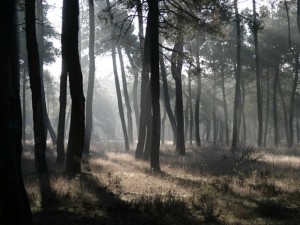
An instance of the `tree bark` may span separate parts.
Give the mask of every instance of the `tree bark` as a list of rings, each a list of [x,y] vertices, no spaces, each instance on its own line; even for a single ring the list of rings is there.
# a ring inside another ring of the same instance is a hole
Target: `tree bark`
[[[288,118],[286,106],[285,101],[282,90],[280,78],[278,76],[278,91],[280,96],[282,108],[283,109],[284,121],[285,130],[287,143],[289,144],[289,137],[290,137],[289,133],[288,122]]]
[[[183,38],[181,35],[175,43],[174,46],[172,53],[171,60],[171,65],[172,75],[175,81],[176,95],[176,110],[177,128],[176,135],[177,133],[176,142],[176,150],[179,154],[184,155],[185,153],[185,146],[184,125],[184,120],[183,107],[182,88],[181,73],[183,60],[181,55],[179,55],[183,53]]]
[[[197,68],[196,73],[197,71],[196,77],[197,75],[197,89],[195,107],[195,134],[196,144],[197,146],[201,146],[200,131],[200,127],[199,114],[200,108],[201,90],[201,72],[199,58],[199,47],[200,49],[199,42],[199,35],[197,35],[197,39],[196,54],[196,64]]]
[[[253,0],[253,8],[254,24],[254,28],[253,32],[254,36],[255,54],[256,72],[256,81],[257,101],[257,108],[258,128],[258,134],[257,143],[258,147],[261,147],[262,145],[263,129],[263,114],[262,103],[261,86],[260,65],[259,54],[259,50],[257,32],[257,28],[258,28],[256,16],[256,4],[255,0]]]
[[[229,134],[228,117],[227,102],[226,98],[225,83],[225,79],[224,70],[223,67],[221,71],[222,81],[222,90],[223,100],[224,116],[224,121],[225,131],[226,145],[229,145]]]
[[[112,55],[113,67],[115,82],[116,90],[117,94],[118,106],[119,112],[122,128],[124,138],[125,146],[125,151],[129,151],[129,144],[127,131],[126,126],[124,113],[122,99],[121,91],[120,86],[117,69],[116,56],[115,46],[116,45],[112,44]]]
[[[139,75],[137,71],[139,70],[133,61],[133,60],[128,49],[126,48],[125,47],[125,51],[128,58],[131,66],[134,72],[134,80],[132,92],[133,98],[133,106],[135,115],[136,127],[137,133],[139,133],[139,120],[140,114],[139,116],[138,98],[137,94],[138,92],[138,79]]]
[[[132,112],[129,97],[127,88],[127,84],[125,70],[124,64],[121,47],[118,44],[117,47],[119,58],[121,70],[122,80],[123,88],[123,92],[126,106],[127,110],[127,120],[128,136],[129,142],[132,146],[133,142],[133,131],[132,116]]]
[[[36,172],[40,174],[48,172],[47,165],[45,156],[46,142],[46,132],[45,115],[43,107],[41,77],[40,64],[38,48],[36,33],[35,20],[35,1],[27,0],[25,1],[26,33],[26,43],[28,55],[28,65],[29,71],[30,85],[32,93],[32,100],[33,116],[34,130],[35,152],[35,168]]]
[[[1,17],[0,24],[2,33],[0,37],[0,105],[1,103],[0,112],[1,125],[0,128],[0,140],[1,144],[0,153],[1,154],[0,161],[0,215],[0,224],[32,224],[32,217],[29,203],[24,186],[21,169],[22,139],[22,123],[21,106],[19,94],[19,64],[17,43],[16,2],[11,0],[6,0],[1,2],[0,13]]]
[[[236,20],[237,40],[237,58],[235,74],[236,83],[235,86],[234,110],[233,121],[233,125],[232,144],[232,149],[236,148],[239,140],[238,124],[238,120],[240,109],[240,99],[241,93],[240,89],[241,59],[241,40],[240,21],[240,16],[238,11],[237,0],[234,0],[234,4]]]
[[[217,126],[216,109],[216,72],[214,68],[213,71],[213,144],[216,145],[217,143],[217,138],[218,134],[217,130]]]
[[[171,107],[170,100],[169,92],[168,88],[167,75],[164,62],[162,49],[161,48],[159,57],[160,63],[161,74],[163,86],[163,93],[165,106],[171,126],[173,133],[173,139],[176,139],[176,121]]]
[[[276,68],[274,80],[273,85],[273,114],[274,132],[274,143],[275,147],[279,147],[278,146],[280,142],[279,138],[278,123],[277,106],[277,90],[278,86],[279,72],[279,63],[278,66]]]
[[[69,175],[73,176],[80,172],[81,172],[81,162],[84,142],[85,124],[85,100],[83,92],[82,74],[80,64],[79,54],[78,47],[78,38],[79,24],[78,20],[79,14],[79,5],[78,1],[63,0],[63,5],[62,44],[65,52],[66,67],[69,75],[70,91],[72,101],[71,116],[69,136],[66,158],[66,171]]]
[[[152,140],[151,159],[150,163],[151,167],[154,171],[160,171],[159,157],[160,139],[160,131],[161,127],[160,114],[160,105],[159,98],[160,94],[159,92],[160,88],[159,79],[159,29],[159,0],[147,0],[149,8],[149,17],[151,30],[150,35],[151,46],[150,57],[151,78],[150,79],[151,86],[152,110],[153,114],[152,121]]]
[[[150,65],[150,35],[151,29],[149,23],[150,25],[150,20],[147,20],[147,23],[145,39],[144,49],[142,61],[143,66],[142,70],[141,87],[141,96],[140,111],[140,115],[139,130],[137,148],[136,147],[135,158],[140,160],[143,156],[143,154],[146,138],[147,116],[147,112],[149,109],[149,104],[147,104],[148,86],[149,81]],[[148,15],[149,17],[149,13],[148,11]]]
[[[93,124],[93,94],[94,90],[95,70],[95,55],[94,51],[95,39],[95,29],[94,0],[89,0],[89,27],[90,31],[89,38],[89,76],[88,83],[86,107],[86,129],[84,143],[84,154],[87,158],[88,157],[90,150],[90,145],[92,132]]]
[[[191,82],[191,71],[188,75],[188,81],[189,97],[189,111],[190,113],[189,118],[190,116],[189,121],[189,137],[190,145],[192,145],[193,139],[193,114],[192,99]]]
[[[267,76],[266,85],[267,87],[266,92],[266,96],[267,100],[266,101],[266,110],[265,123],[264,136],[263,145],[265,149],[266,147],[267,137],[268,131],[269,115],[270,94],[269,93],[269,72],[267,69],[267,71],[266,78]]]

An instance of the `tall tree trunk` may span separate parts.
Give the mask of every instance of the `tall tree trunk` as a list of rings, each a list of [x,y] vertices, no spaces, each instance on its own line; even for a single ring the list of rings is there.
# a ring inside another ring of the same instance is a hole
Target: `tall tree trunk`
[[[45,157],[46,141],[45,117],[43,107],[42,95],[41,76],[39,56],[36,33],[35,20],[35,1],[27,0],[25,1],[26,33],[26,44],[27,46],[29,71],[30,85],[32,93],[33,120],[34,126],[35,153],[35,166],[36,172],[40,174],[45,173],[48,171]]]
[[[213,71],[213,144],[216,145],[217,143],[217,138],[218,134],[217,130],[217,126],[216,109],[216,72],[214,68]]]
[[[124,64],[121,47],[118,44],[117,47],[119,58],[121,70],[122,80],[123,88],[123,92],[126,106],[127,110],[127,121],[128,125],[127,126],[128,130],[128,134],[129,142],[132,146],[133,142],[133,131],[132,116],[132,112],[129,97],[127,88],[127,84],[125,70]]]
[[[223,67],[221,71],[222,81],[222,89],[223,101],[224,115],[224,119],[225,125],[224,123],[225,129],[225,135],[226,141],[226,145],[229,145],[229,134],[228,117],[227,102],[226,97],[225,84],[225,80],[224,69]]]
[[[163,116],[161,120],[161,144],[164,145],[165,143],[165,130],[166,124],[165,126],[166,116],[166,110],[164,110]]]
[[[65,56],[66,53],[65,50],[62,50],[62,68],[60,80],[60,89],[59,104],[60,108],[59,109],[59,117],[57,134],[57,156],[56,163],[59,164],[63,164],[65,160],[65,151],[64,142],[65,136],[66,118],[66,114],[67,94],[67,72]]]
[[[38,14],[37,18],[38,18],[40,24],[37,28],[39,34],[37,39],[38,43],[39,55],[40,62],[41,80],[42,101],[45,118],[46,139],[47,141],[47,131],[49,131],[53,146],[56,145],[57,139],[55,132],[50,121],[46,105],[45,94],[44,81],[43,76],[44,54],[45,51],[44,46],[44,25],[43,4],[42,0],[38,0],[37,3],[37,10]]]
[[[295,63],[295,76],[293,81],[293,85],[290,99],[290,104],[289,123],[289,136],[287,140],[288,140],[288,146],[289,148],[293,147],[294,131],[293,116],[294,118],[294,108],[295,96],[297,88],[298,82],[299,59],[299,54],[298,50],[296,53],[293,49],[291,39],[290,19],[289,15],[289,11],[286,0],[284,2],[287,16],[288,22],[288,37],[289,47],[290,51],[294,57]],[[300,13],[298,10],[300,10],[299,6],[300,8],[299,1],[297,4],[297,21],[298,25],[300,25],[300,19],[299,17]],[[298,26],[299,32],[300,34],[300,29]]]
[[[234,107],[233,124],[232,145],[232,148],[236,148],[238,143],[239,138],[238,127],[238,117],[240,109],[240,98],[241,94],[240,87],[241,65],[241,40],[240,21],[240,16],[238,11],[237,0],[234,0],[234,4],[236,20],[237,40],[237,61],[236,63],[235,78],[236,79],[235,90]]]
[[[129,151],[129,144],[127,131],[125,121],[125,119],[123,107],[122,98],[120,86],[117,69],[116,56],[115,46],[116,45],[112,44],[112,55],[113,67],[115,82],[116,90],[117,94],[118,106],[119,112],[122,128],[124,138],[125,146],[125,151]]]
[[[133,98],[133,104],[135,116],[136,126],[137,133],[139,133],[139,115],[138,98],[137,94],[138,90],[138,79],[139,75],[138,73],[138,69],[133,60],[128,49],[126,48],[125,47],[125,51],[128,58],[131,66],[134,72],[134,80],[132,92]]]
[[[155,171],[160,171],[159,157],[160,139],[160,131],[161,127],[160,118],[160,105],[159,98],[160,94],[159,92],[160,88],[159,79],[159,24],[159,0],[147,0],[149,8],[149,15],[148,19],[150,20],[151,32],[150,41],[151,39],[151,53],[150,51],[151,59],[150,57],[151,76],[150,81],[151,85],[152,109],[153,113],[152,122],[152,139],[151,160],[151,168]]]
[[[290,135],[289,137],[288,118],[287,111],[285,101],[282,90],[280,78],[278,76],[278,90],[280,97],[283,111],[284,119],[285,130],[287,143],[289,143],[289,139]]]
[[[142,68],[141,89],[141,96],[140,111],[140,115],[139,130],[137,148],[136,147],[135,158],[140,160],[143,156],[143,154],[146,138],[147,117],[147,113],[149,109],[149,104],[147,104],[148,86],[149,81],[150,65],[150,34],[151,30],[150,25],[149,26],[150,22],[151,21],[147,20],[147,23],[145,39],[145,45],[144,49],[142,62],[143,66]],[[149,17],[149,13],[148,11],[148,15]]]
[[[167,75],[164,62],[162,49],[159,51],[161,52],[159,57],[160,61],[161,74],[163,85],[163,93],[165,106],[171,126],[173,133],[173,138],[176,139],[176,121],[171,107],[170,100],[169,92],[168,88]]]
[[[86,106],[86,129],[84,143],[84,154],[88,157],[90,150],[90,145],[92,132],[93,124],[93,94],[94,90],[95,70],[95,56],[94,52],[95,40],[95,29],[94,0],[89,0],[89,33],[90,31],[89,38],[89,75],[88,84]]]
[[[290,99],[290,105],[289,122],[289,134],[290,138],[289,145],[290,148],[293,147],[294,137],[294,112],[295,100],[296,92],[298,84],[299,63],[299,53],[297,53],[295,58],[296,62],[295,69],[295,76],[293,81],[293,85]]]
[[[26,69],[27,67],[25,62],[23,67],[22,88],[22,115],[23,123],[22,130],[23,146],[27,145],[26,144],[26,71],[27,73]]]
[[[78,20],[79,14],[79,5],[78,0],[74,1],[64,0],[63,3],[62,46],[64,48],[66,60],[67,70],[69,74],[70,92],[72,101],[71,116],[69,136],[66,159],[66,171],[69,175],[73,176],[81,171],[81,162],[84,143],[85,123],[85,100],[83,92],[82,74],[80,64],[79,54],[78,47],[78,38],[79,24]]]
[[[264,148],[266,148],[266,144],[268,131],[269,115],[270,94],[269,93],[269,70],[267,70],[266,75],[267,78],[266,83],[267,88],[266,89],[266,99],[267,97],[266,104],[266,109],[265,124],[264,135],[264,139],[263,144]]]
[[[189,119],[189,137],[190,145],[192,145],[193,137],[193,114],[192,99],[191,82],[191,72],[189,72],[188,77],[188,81],[189,97],[189,110],[190,114]]]
[[[147,103],[149,107],[147,109],[147,114],[146,131],[146,140],[144,149],[143,156],[142,155],[143,160],[149,160],[150,156],[151,158],[152,139],[153,121],[152,122],[153,117],[152,112],[152,105],[151,88],[151,83],[149,82],[147,93]]]
[[[242,127],[242,140],[244,144],[246,144],[247,138],[247,128],[246,123],[245,108],[245,104],[246,100],[245,97],[246,95],[245,90],[244,79],[241,79],[242,83],[241,81],[241,87],[242,91],[241,96],[241,111]]]
[[[254,36],[255,53],[256,73],[256,81],[257,101],[257,108],[258,128],[258,134],[257,143],[258,147],[261,147],[262,145],[263,129],[263,110],[262,105],[261,86],[261,82],[260,69],[259,50],[258,42],[257,31],[258,26],[256,16],[256,4],[255,0],[253,0],[253,6],[254,26],[254,30],[253,28]]]
[[[171,65],[172,75],[175,81],[176,93],[176,110],[177,128],[176,135],[177,133],[176,144],[176,150],[179,154],[184,155],[185,153],[185,146],[184,125],[184,120],[183,107],[182,86],[181,73],[183,60],[182,57],[183,49],[183,38],[181,35],[175,43],[174,46],[172,53]]]
[[[196,144],[197,146],[201,146],[200,131],[200,127],[199,114],[200,108],[201,90],[201,73],[199,57],[199,47],[200,49],[199,42],[199,33],[196,38],[197,43],[196,50],[196,63],[197,71],[196,69],[197,75],[196,73],[197,79],[197,90],[196,94],[195,111],[195,134]]]
[[[2,32],[0,38],[0,105],[1,103],[0,112],[1,125],[0,128],[0,141],[1,145],[0,154],[1,154],[0,161],[0,215],[0,224],[32,224],[32,217],[29,203],[24,186],[21,169],[21,163],[22,145],[21,141],[22,137],[22,124],[21,107],[19,95],[19,64],[17,42],[16,1],[10,0],[5,0],[1,2],[0,13],[1,17],[0,24]]]
[[[280,142],[279,137],[278,123],[277,106],[277,90],[278,86],[279,72],[279,62],[276,68],[274,80],[273,87],[273,114],[274,132],[274,143],[275,147],[279,147],[278,146]]]

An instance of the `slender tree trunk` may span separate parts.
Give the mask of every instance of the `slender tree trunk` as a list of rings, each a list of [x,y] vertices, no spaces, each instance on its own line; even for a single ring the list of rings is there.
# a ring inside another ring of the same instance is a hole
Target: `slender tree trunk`
[[[63,0],[63,13],[62,36],[62,48],[64,48],[66,60],[67,70],[69,74],[70,92],[72,101],[71,116],[69,136],[66,158],[66,171],[69,175],[73,176],[81,171],[81,162],[84,143],[85,123],[85,100],[83,92],[82,74],[80,64],[79,54],[78,47],[78,38],[79,24],[78,20],[79,14],[79,5],[78,1]]]
[[[275,147],[279,147],[278,146],[280,142],[279,138],[278,123],[277,106],[277,90],[278,86],[279,72],[279,62],[276,68],[274,80],[273,89],[273,114],[274,132],[274,143]]]
[[[27,0],[25,1],[26,31],[26,41],[28,56],[28,63],[30,83],[32,94],[33,119],[34,125],[35,154],[35,166],[36,172],[40,174],[48,172],[45,155],[46,143],[46,134],[44,114],[42,96],[41,76],[39,56],[36,34],[35,19],[35,1]]]
[[[236,78],[235,90],[234,106],[233,125],[232,144],[232,148],[236,148],[238,143],[239,138],[238,127],[238,117],[240,109],[240,104],[239,106],[240,100],[240,86],[241,66],[241,40],[240,21],[240,16],[238,11],[237,0],[234,0],[234,4],[236,17],[236,21],[237,39],[237,61],[235,73],[235,80]]]
[[[184,120],[183,107],[182,88],[181,73],[183,60],[181,55],[179,54],[183,52],[183,37],[179,37],[178,41],[174,44],[174,48],[173,48],[171,64],[172,75],[175,81],[176,93],[176,109],[177,127],[176,150],[179,154],[184,155],[185,153],[185,146],[184,125]]]
[[[38,27],[38,38],[37,38],[39,50],[40,68],[41,73],[42,101],[45,118],[46,139],[47,141],[47,131],[49,131],[53,146],[57,143],[57,138],[54,130],[50,121],[46,105],[45,94],[44,82],[43,75],[44,53],[45,52],[44,45],[44,25],[43,4],[42,0],[38,0],[37,3],[37,8],[39,23],[40,23]]]
[[[195,107],[195,134],[196,144],[197,146],[201,146],[200,131],[200,127],[199,114],[200,108],[201,90],[201,72],[199,58],[199,47],[200,49],[199,42],[199,35],[196,36],[197,40],[196,53],[196,57],[197,75],[196,73],[197,79],[197,89]]]
[[[217,134],[218,136],[217,127],[216,108],[216,72],[214,68],[213,71],[213,144],[216,145],[217,143]]]
[[[133,68],[134,74],[134,80],[132,92],[133,98],[133,104],[135,116],[136,125],[137,133],[139,133],[139,115],[138,98],[137,94],[138,90],[138,76],[139,78],[138,69],[136,65],[135,65],[128,49],[126,48],[125,47],[125,51],[130,63],[132,68]]]
[[[150,63],[150,31],[151,33],[150,28],[151,30],[149,23],[151,22],[147,19],[147,23],[145,39],[145,45],[143,55],[143,63],[141,83],[141,93],[140,114],[139,131],[137,147],[136,149],[135,156],[136,159],[140,159],[143,157],[143,153],[146,139],[147,115],[149,104],[147,104],[148,83],[149,83]],[[149,17],[149,13],[148,11],[148,15]]]
[[[159,57],[160,61],[161,74],[163,85],[163,93],[165,106],[171,126],[173,133],[173,138],[176,139],[176,122],[171,106],[167,80],[167,75],[165,67],[164,59],[163,58],[162,49],[159,51],[161,52]]]
[[[166,110],[164,110],[163,116],[161,122],[161,144],[164,145],[165,143],[165,130],[166,124],[165,126],[166,116]]]
[[[57,156],[56,163],[59,164],[63,164],[65,160],[65,150],[64,143],[65,135],[66,117],[66,113],[67,93],[67,74],[65,58],[64,53],[65,55],[65,51],[62,51],[62,70],[60,80],[60,92],[59,101],[60,105],[59,112],[59,117],[57,135],[58,133],[57,142]]]
[[[84,150],[83,150],[86,157],[88,157],[90,150],[90,145],[92,132],[93,124],[93,94],[94,90],[95,70],[95,55],[94,51],[95,39],[95,29],[94,0],[89,0],[89,33],[90,31],[89,38],[89,75],[87,92],[86,111],[86,129],[84,141]]]
[[[256,4],[255,0],[253,0],[253,6],[254,26],[254,37],[255,53],[256,73],[256,81],[257,101],[257,108],[258,128],[258,136],[257,143],[258,147],[261,147],[262,145],[263,129],[263,111],[262,104],[261,87],[260,69],[259,50],[258,42],[257,31],[258,26],[256,16]]]
[[[22,132],[23,142],[23,146],[27,145],[26,144],[26,71],[27,73],[26,68],[27,67],[24,62],[23,70],[22,87],[22,117],[23,121]]]
[[[224,71],[223,67],[221,71],[222,79],[222,86],[223,102],[224,113],[225,131],[226,145],[229,145],[229,134],[228,117],[227,102],[226,98],[225,83],[225,78]]]
[[[113,43],[112,50],[112,54],[113,68],[115,80],[116,89],[118,102],[118,106],[121,123],[123,132],[124,139],[125,145],[125,150],[128,151],[129,151],[129,144],[127,131],[125,122],[125,118],[123,108],[122,98],[120,86],[117,69],[116,56],[115,47]]]
[[[287,143],[289,143],[289,139],[290,135],[289,134],[288,121],[288,117],[285,101],[282,90],[280,78],[278,76],[278,90],[280,97],[283,111],[284,119],[285,130]]]
[[[266,110],[265,123],[264,138],[263,145],[265,149],[266,147],[267,136],[268,130],[269,114],[270,95],[269,92],[269,72],[267,69],[267,71],[266,78],[267,76],[266,85],[267,86],[266,93],[266,99],[267,97],[266,104]]]
[[[0,13],[1,17],[0,23],[1,29],[0,44],[0,105],[0,118],[1,122],[0,131],[1,154],[0,161],[0,215],[0,224],[32,224],[32,217],[29,203],[24,186],[21,169],[22,139],[22,120],[21,107],[19,95],[19,64],[17,43],[16,1],[8,0],[1,1]]]
[[[151,105],[152,107],[151,87],[151,85],[149,82],[147,93],[147,105],[151,107],[148,107],[147,110],[147,114],[146,131],[146,140],[144,149],[143,156],[142,155],[143,160],[149,160],[150,156],[151,158],[152,141],[152,137],[153,123],[152,118],[153,120],[152,110]]]
[[[191,71],[188,75],[188,83],[189,87],[188,85],[189,93],[189,110],[190,114],[189,123],[189,137],[190,145],[192,145],[193,137],[193,114],[192,99],[191,82]]]
[[[129,142],[132,146],[133,142],[133,131],[132,116],[132,112],[129,97],[127,88],[127,84],[125,70],[122,53],[121,47],[118,44],[117,46],[118,52],[120,64],[121,70],[122,80],[123,88],[123,92],[126,106],[127,110],[127,119],[128,127],[127,125],[128,130],[128,134]]]
[[[242,79],[241,86],[242,91],[241,95],[242,93],[241,99],[242,97],[241,106],[241,117],[243,118],[241,118],[243,122],[242,123],[242,129],[243,127],[242,134],[243,134],[242,136],[242,140],[244,144],[246,144],[247,138],[247,128],[246,124],[245,107],[245,101],[246,103],[245,94],[246,96],[245,91],[244,79]]]

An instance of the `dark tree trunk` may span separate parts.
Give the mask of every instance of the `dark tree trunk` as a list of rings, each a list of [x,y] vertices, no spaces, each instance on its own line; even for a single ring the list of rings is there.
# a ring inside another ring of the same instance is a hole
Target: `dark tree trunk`
[[[266,103],[266,110],[265,123],[264,138],[263,145],[266,149],[267,136],[268,132],[269,114],[269,106],[270,102],[269,85],[269,72],[267,69],[266,76],[266,100],[267,98]]]
[[[273,114],[274,132],[274,143],[275,147],[279,147],[278,146],[280,142],[279,138],[278,123],[277,106],[277,90],[278,86],[279,72],[279,62],[278,65],[276,68],[274,80],[273,89]]]
[[[184,115],[184,122],[185,126],[184,129],[185,127],[184,134],[185,139],[186,143],[188,140],[189,124],[189,103],[188,103],[189,101],[188,96],[185,96],[186,98],[185,110]]]
[[[216,72],[214,68],[213,71],[213,144],[216,145],[217,143],[217,138],[218,134],[217,130],[217,126],[216,109]]]
[[[296,92],[298,84],[298,80],[299,62],[299,53],[297,53],[295,58],[296,62],[295,67],[295,76],[293,81],[293,85],[291,95],[290,105],[289,122],[289,137],[290,139],[289,144],[288,142],[290,148],[293,147],[294,139],[294,109]]]
[[[224,70],[223,67],[221,72],[222,78],[222,90],[223,100],[224,116],[224,121],[225,131],[226,145],[229,145],[229,134],[228,117],[227,102],[226,98],[225,83],[225,79]]]
[[[256,80],[257,100],[257,106],[258,126],[258,136],[257,143],[258,147],[261,147],[262,145],[263,129],[263,119],[262,98],[261,91],[261,87],[260,69],[259,52],[258,39],[257,34],[257,30],[258,26],[256,18],[256,4],[255,0],[253,0],[253,6],[254,26],[254,30],[253,28],[254,34],[255,56],[256,70]]]
[[[199,114],[200,108],[201,90],[201,74],[199,58],[199,47],[200,49],[199,42],[199,35],[197,35],[196,57],[197,75],[196,73],[197,79],[197,89],[195,107],[195,134],[196,144],[197,146],[201,146],[200,131],[200,127]]]
[[[137,148],[136,147],[135,158],[140,160],[143,156],[144,149],[146,138],[147,117],[147,113],[149,109],[149,104],[147,103],[148,87],[149,80],[150,66],[150,35],[151,29],[149,23],[150,25],[150,20],[147,20],[147,23],[145,39],[145,45],[144,49],[142,62],[143,66],[142,70],[141,87],[141,96],[140,111],[140,115],[139,130]],[[149,13],[148,11],[148,15],[149,17]]]
[[[240,16],[238,11],[237,0],[234,0],[235,13],[236,19],[237,41],[237,58],[235,74],[236,83],[235,86],[234,110],[233,121],[233,125],[232,144],[232,148],[236,148],[238,143],[239,137],[238,126],[238,120],[240,109],[240,100],[241,92],[240,87],[241,67],[241,40],[240,21]]]
[[[159,79],[159,29],[158,31],[159,23],[159,6],[158,8],[159,0],[147,0],[149,8],[149,17],[151,29],[150,36],[151,47],[150,56],[151,54],[150,60],[151,76],[150,80],[151,86],[152,109],[153,113],[152,122],[152,138],[151,161],[151,168],[155,171],[160,171],[159,157],[160,139],[160,131],[161,127],[160,118],[160,105],[159,98],[160,94],[159,92],[160,88]]]
[[[139,115],[138,98],[137,94],[138,92],[138,76],[139,78],[138,69],[136,65],[135,65],[128,49],[126,48],[125,47],[125,51],[128,58],[131,66],[134,72],[134,80],[132,92],[133,98],[133,104],[135,116],[136,125],[137,133],[139,132]]]
[[[286,106],[285,101],[282,90],[280,78],[278,76],[278,91],[280,96],[283,112],[284,118],[284,122],[286,137],[287,143],[289,143],[289,137],[288,118]]]
[[[22,117],[23,121],[22,132],[23,142],[23,146],[26,145],[26,71],[26,64],[25,62],[23,67],[22,88]]]
[[[242,91],[241,96],[241,111],[242,127],[242,138],[243,144],[246,144],[247,138],[247,128],[246,124],[245,107],[245,101],[246,101],[245,97],[246,95],[245,90],[244,79],[242,79],[241,86]]]
[[[67,73],[66,68],[65,55],[66,53],[64,49],[62,49],[62,70],[60,80],[60,91],[59,104],[60,102],[58,128],[57,135],[58,133],[57,142],[57,158],[56,163],[59,164],[63,164],[65,160],[65,150],[64,143],[65,135],[66,117],[66,113],[67,93]]]
[[[34,127],[35,153],[35,166],[36,172],[40,174],[48,171],[46,161],[45,155],[46,143],[46,129],[42,97],[41,75],[40,66],[38,47],[37,43],[35,21],[35,1],[27,0],[25,1],[26,31],[26,41],[28,56],[28,63],[30,83],[32,94],[33,119]]]
[[[116,56],[115,46],[116,45],[112,44],[112,55],[113,67],[115,82],[116,90],[117,94],[118,106],[119,112],[122,128],[124,138],[125,146],[125,151],[129,151],[129,144],[127,131],[125,121],[125,119],[123,107],[122,98],[120,86],[117,69]]]
[[[17,27],[15,15],[16,1],[6,0],[1,2],[0,14],[1,18],[0,23],[2,32],[0,38],[0,96],[0,117],[1,121],[0,132],[0,137],[1,147],[0,151],[1,155],[0,160],[0,210],[0,224],[31,224],[32,220],[32,217],[29,203],[24,186],[21,169],[21,163],[22,145],[21,141],[22,137],[22,124],[21,107],[19,95],[19,64],[17,44]]]
[[[189,137],[190,145],[192,145],[193,137],[193,114],[192,99],[191,82],[191,73],[189,73],[188,78],[189,79],[188,83],[189,87],[188,85],[189,93],[189,108],[190,116],[189,116],[190,118],[189,123],[190,121],[189,126]]]
[[[95,56],[94,52],[95,38],[95,31],[94,4],[94,0],[89,0],[89,27],[90,31],[89,38],[89,76],[88,83],[86,107],[86,129],[84,143],[84,153],[85,157],[88,157],[90,150],[90,145],[92,132],[93,124],[93,94],[94,90],[95,70]]]
[[[144,149],[143,156],[142,155],[143,160],[149,160],[150,156],[151,156],[152,142],[152,137],[153,123],[152,118],[153,120],[152,109],[152,104],[151,89],[151,85],[149,82],[147,93],[147,105],[151,107],[148,107],[147,110],[147,114],[146,131],[146,140]]]
[[[123,88],[123,92],[126,106],[127,110],[127,120],[128,136],[129,142],[132,146],[133,142],[133,129],[132,116],[132,112],[129,97],[127,88],[127,84],[125,70],[122,53],[122,51],[119,45],[117,45],[118,52],[120,64],[121,70],[122,80]]]
[[[159,58],[160,60],[160,64],[161,74],[163,85],[163,93],[165,106],[171,126],[173,133],[173,138],[176,139],[176,121],[171,107],[169,93],[168,86],[166,68],[165,70],[165,65],[162,52],[162,48],[160,51],[161,51]]]
[[[167,114],[165,109],[163,115],[161,122],[161,144],[164,145],[165,143],[165,128],[166,114]]]
[[[181,74],[183,59],[181,54],[183,53],[183,37],[179,37],[178,41],[174,44],[174,47],[172,53],[171,65],[172,75],[175,81],[176,93],[176,110],[177,128],[176,135],[177,133],[176,142],[176,150],[179,154],[184,155],[185,153],[185,146],[184,125],[184,121],[183,106],[182,87]]]
[[[79,14],[79,5],[78,1],[74,1],[64,0],[63,3],[62,46],[65,52],[65,59],[67,71],[69,75],[70,91],[72,101],[71,116],[69,136],[66,159],[66,172],[72,176],[80,172],[81,172],[81,162],[84,143],[85,123],[85,99],[83,93],[82,73],[81,71],[79,55],[78,48],[78,38],[79,24],[78,20]]]

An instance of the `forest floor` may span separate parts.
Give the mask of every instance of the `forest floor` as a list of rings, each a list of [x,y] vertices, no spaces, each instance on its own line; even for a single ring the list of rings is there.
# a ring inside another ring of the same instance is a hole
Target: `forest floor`
[[[54,164],[55,158],[54,150],[48,149],[47,154],[50,171],[49,181],[51,188],[50,194],[42,195],[40,189],[41,179],[33,173],[34,169],[33,154],[30,147],[24,150],[23,159],[23,170],[25,186],[28,194],[33,213],[34,224],[47,225],[71,225],[86,224],[127,225],[131,224],[142,225],[154,224],[169,225],[193,224],[248,225],[259,225],[272,224],[293,225],[300,224],[300,150],[272,149],[256,150],[250,147],[237,150],[233,154],[231,150],[223,147],[212,147],[206,146],[199,148],[188,146],[186,156],[177,155],[172,145],[166,146],[160,151],[161,173],[152,173],[148,162],[134,159],[134,150],[127,153],[120,150],[120,146],[111,143],[100,146],[93,146],[89,166],[83,166],[83,172],[74,179],[68,179],[64,173],[63,168]]]

